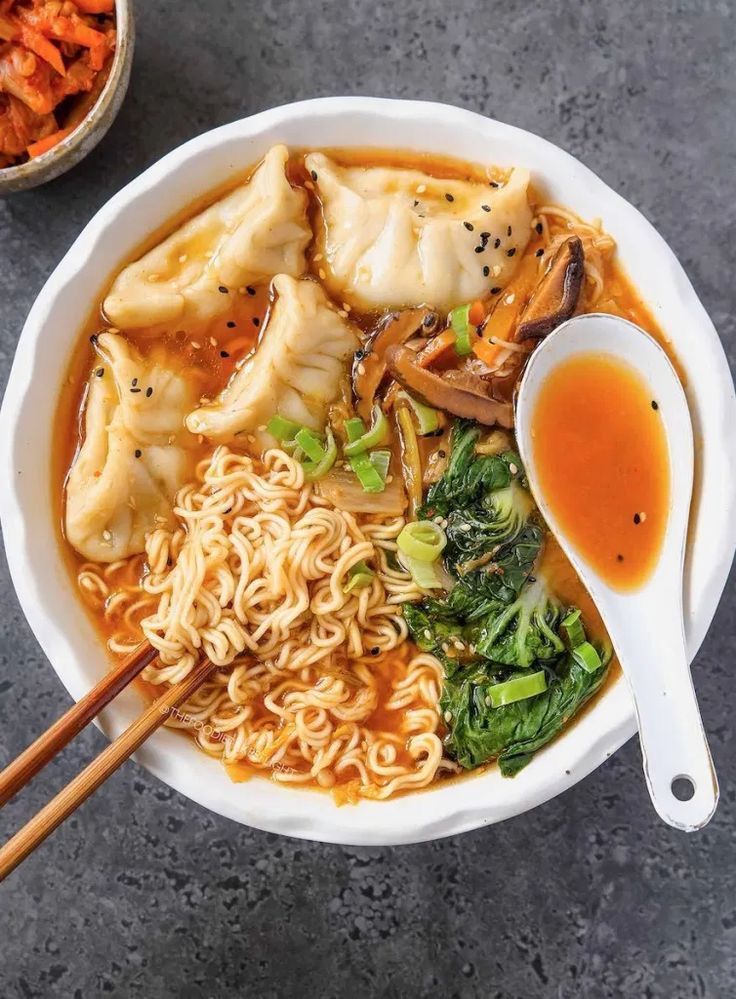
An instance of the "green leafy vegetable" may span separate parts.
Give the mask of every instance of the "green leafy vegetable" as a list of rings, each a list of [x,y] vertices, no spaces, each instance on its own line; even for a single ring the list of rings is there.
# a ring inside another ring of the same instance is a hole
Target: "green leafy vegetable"
[[[475,451],[482,430],[471,422],[458,421],[452,431],[451,450],[443,476],[431,487],[418,515],[428,520],[444,517],[447,544],[443,553],[444,568],[452,583],[446,591],[427,597],[419,604],[404,604],[404,616],[413,639],[422,650],[433,653],[442,663],[445,677],[441,704],[448,730],[446,749],[467,769],[497,757],[503,774],[509,777],[525,766],[540,747],[553,738],[603,682],[610,651],[600,652],[587,642],[577,609],[564,610],[542,577],[531,577],[542,546],[543,528],[527,486],[519,457],[511,450],[487,456]],[[582,633],[583,643],[567,651],[559,632],[564,618],[570,643]]]
[[[523,588],[513,603],[489,614],[483,624],[477,646],[478,653],[495,662],[506,665],[527,668],[537,661],[546,662],[559,656],[564,650],[564,645],[557,632],[562,609],[559,603],[550,593],[544,579],[539,579]]]
[[[599,688],[605,676],[604,661],[596,672],[590,673],[568,653],[555,670],[548,670],[548,688],[542,694],[493,709],[487,703],[489,685],[496,680],[492,666],[487,664],[456,672],[444,680],[441,707],[449,721],[448,749],[464,768],[470,769],[497,757],[502,774],[512,776],[527,764],[535,752],[558,734],[567,722]]]

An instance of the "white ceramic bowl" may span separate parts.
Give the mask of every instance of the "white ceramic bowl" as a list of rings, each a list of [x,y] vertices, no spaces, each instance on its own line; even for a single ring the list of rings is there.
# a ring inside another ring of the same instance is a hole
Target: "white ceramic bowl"
[[[0,418],[0,514],[11,572],[22,607],[39,642],[70,694],[78,700],[104,671],[104,650],[71,584],[55,537],[50,489],[50,470],[54,415],[59,385],[88,307],[103,291],[112,273],[147,236],[192,201],[259,159],[275,141],[296,147],[373,146],[451,153],[462,159],[505,166],[525,165],[550,197],[588,218],[599,217],[618,243],[620,258],[674,346],[687,374],[688,394],[699,451],[697,474],[699,498],[693,512],[685,598],[688,647],[694,657],[715,612],[736,546],[735,490],[736,480],[736,399],[725,356],[713,326],[675,256],[643,216],[570,155],[530,133],[464,110],[438,104],[359,98],[334,98],[290,104],[214,130],[177,148],[114,196],[86,227],[47,282],[32,309],[20,339]],[[626,684],[618,679],[592,708],[514,779],[503,779],[497,770],[395,800],[336,807],[328,795],[282,787],[261,778],[233,785],[219,764],[177,733],[160,730],[136,756],[159,779],[206,807],[242,823],[292,836],[339,843],[378,845],[421,841],[456,833],[511,817],[552,798],[587,775],[636,731]],[[140,697],[129,691],[104,713],[101,729],[110,737],[117,736],[141,710]]]

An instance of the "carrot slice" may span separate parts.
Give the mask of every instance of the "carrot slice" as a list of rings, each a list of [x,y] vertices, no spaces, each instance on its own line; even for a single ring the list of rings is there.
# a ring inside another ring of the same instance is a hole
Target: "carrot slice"
[[[27,152],[32,159],[42,155],[51,149],[70,134],[74,130],[73,126],[59,130],[34,143],[30,144],[27,148]]]
[[[480,326],[485,319],[487,314],[485,305],[482,300],[475,300],[471,305],[469,310],[468,319],[470,324],[476,326]]]
[[[496,362],[501,347],[497,344],[491,343],[482,338],[475,338],[472,343],[472,348],[475,355],[483,361],[491,368]]]
[[[27,25],[19,25],[18,37],[23,44],[51,66],[56,72],[63,76],[66,72],[63,60],[59,51],[51,42],[40,33]]]

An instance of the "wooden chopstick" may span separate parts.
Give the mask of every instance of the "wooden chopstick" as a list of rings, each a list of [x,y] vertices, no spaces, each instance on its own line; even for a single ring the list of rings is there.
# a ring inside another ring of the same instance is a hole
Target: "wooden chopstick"
[[[0,773],[0,808],[20,790],[63,748],[137,675],[159,654],[148,643],[144,643],[114,669],[107,673],[99,683],[53,724],[43,734]]]
[[[74,779],[45,806],[0,849],[0,882],[32,852],[136,750],[166,719],[170,712],[184,702],[204,680],[213,668],[213,664],[203,657],[186,678],[167,690],[133,723]]]

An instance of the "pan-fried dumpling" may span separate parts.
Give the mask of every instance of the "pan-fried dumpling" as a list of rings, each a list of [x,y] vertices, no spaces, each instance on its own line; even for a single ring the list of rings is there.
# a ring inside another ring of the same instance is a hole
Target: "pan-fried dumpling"
[[[184,426],[184,417],[198,398],[196,381],[169,370],[159,352],[144,360],[133,346],[117,334],[103,333],[96,340],[98,360],[91,373],[84,416],[85,438],[68,477],[65,524],[67,538],[80,555],[97,562],[111,562],[144,551],[146,535],[157,527],[172,523],[172,499],[193,471],[192,449],[198,441]]]
[[[492,287],[503,288],[511,278],[529,240],[532,214],[526,197],[530,178],[527,170],[515,168],[504,185],[493,187],[481,182],[437,179],[416,170],[376,167],[341,168],[323,154],[313,153],[305,158],[323,206],[324,231],[319,241],[331,287],[343,297],[366,309],[377,307],[409,307],[424,304],[447,310],[488,293]]]
[[[187,417],[187,426],[194,434],[202,434],[218,442],[230,441],[240,433],[253,433],[263,447],[272,446],[277,442],[262,429],[276,412],[289,419],[316,430],[324,429],[329,404],[338,396],[345,361],[359,346],[357,329],[338,314],[319,285],[310,279],[296,280],[286,275],[279,275],[272,281],[277,297],[257,348],[214,402],[198,409]]]
[[[279,272],[299,276],[305,269],[304,251],[312,235],[306,216],[307,197],[305,191],[292,188],[285,173],[288,151],[284,145],[273,146],[249,181],[186,223],[164,241],[120,273],[104,302],[104,310],[111,323],[123,329],[170,323],[185,326],[193,322],[212,319],[228,309],[228,293],[245,285],[263,283]]]

